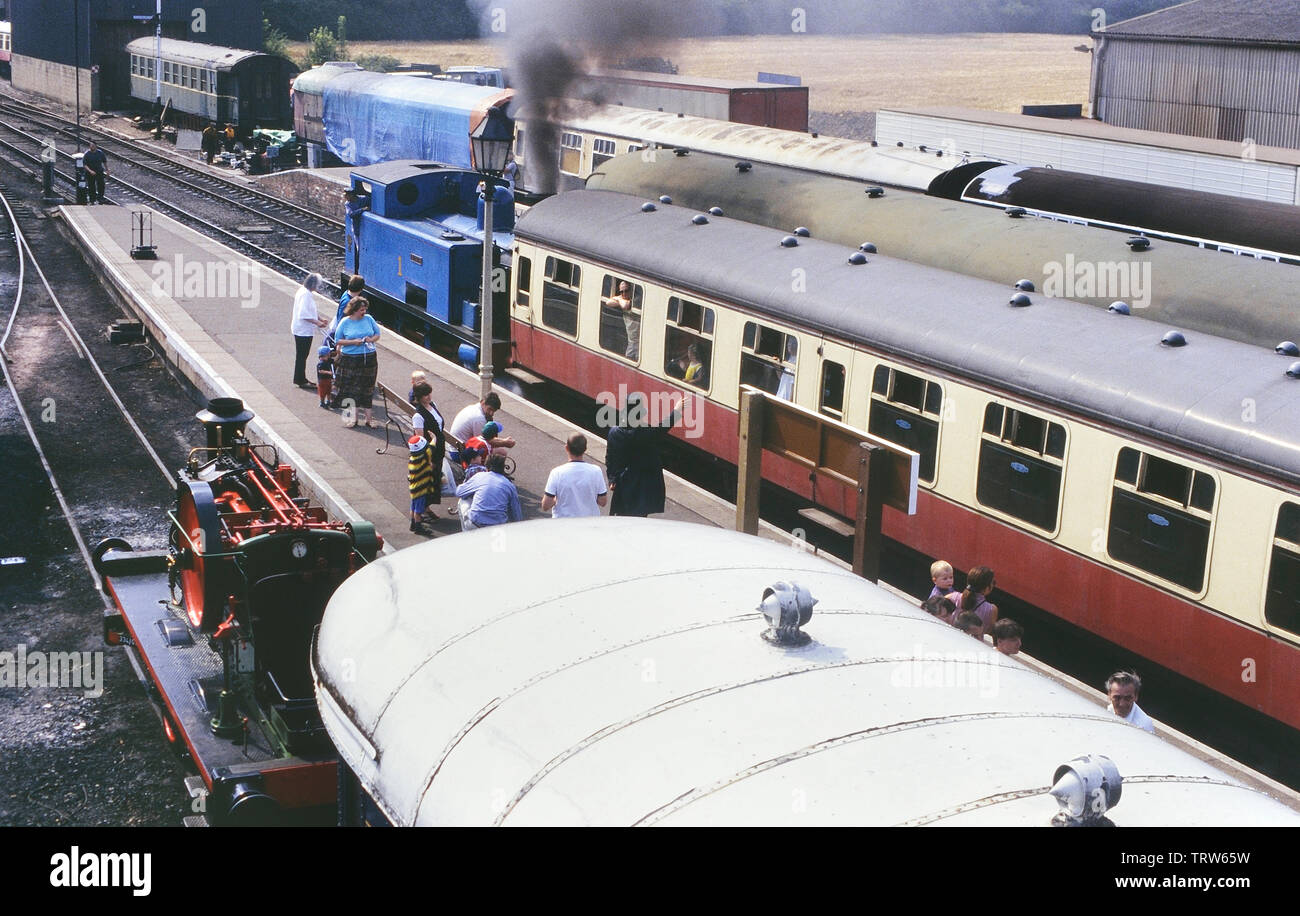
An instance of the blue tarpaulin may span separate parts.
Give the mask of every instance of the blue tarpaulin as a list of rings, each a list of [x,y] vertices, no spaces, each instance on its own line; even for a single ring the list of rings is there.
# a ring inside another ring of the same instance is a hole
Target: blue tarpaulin
[[[475,109],[486,109],[504,90],[492,87],[480,87],[457,82],[359,71],[343,73],[327,82],[323,89],[323,118],[328,149],[343,161],[357,166],[402,159],[417,159],[462,168],[471,168],[469,135]]]

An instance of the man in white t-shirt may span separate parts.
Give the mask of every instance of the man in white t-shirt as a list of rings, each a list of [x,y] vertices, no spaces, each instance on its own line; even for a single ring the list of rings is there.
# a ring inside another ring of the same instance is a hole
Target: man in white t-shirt
[[[461,410],[453,420],[448,432],[460,443],[466,442],[470,439],[481,435],[485,425],[492,420],[496,412],[501,409],[501,400],[495,392],[490,392],[481,401],[470,405]],[[517,444],[511,436],[496,436],[488,443],[493,450],[514,448]]]
[[[1151,734],[1155,733],[1154,723],[1141,709],[1136,702],[1141,686],[1141,679],[1131,672],[1121,671],[1112,675],[1106,682],[1107,695],[1111,702],[1108,711]]]
[[[586,462],[584,457],[588,442],[582,433],[574,433],[568,437],[565,445],[568,461],[552,470],[547,481],[541,505],[542,511],[552,511],[552,518],[597,517],[601,516],[601,507],[606,506],[608,489],[604,472],[596,465]]]
[[[325,327],[328,321],[318,316],[314,295],[323,282],[319,274],[311,273],[304,280],[303,285],[296,291],[291,324],[291,332],[295,340],[295,355],[293,384],[299,387],[316,390],[317,383],[308,379],[305,373],[306,363],[316,330]]]

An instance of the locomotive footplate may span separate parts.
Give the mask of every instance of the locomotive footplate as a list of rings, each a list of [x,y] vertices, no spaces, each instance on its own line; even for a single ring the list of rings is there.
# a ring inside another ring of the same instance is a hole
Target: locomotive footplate
[[[105,613],[104,628],[107,643],[124,645],[134,655],[169,739],[179,751],[189,756],[207,788],[208,798],[195,800],[193,810],[206,812],[213,824],[249,824],[267,821],[284,822],[288,810],[320,807],[321,820],[328,824],[336,791],[335,758],[321,726],[313,703],[283,696],[264,698],[265,712],[255,700],[251,675],[240,673],[232,678],[233,709],[225,717],[236,725],[233,737],[217,737],[213,723],[221,716],[220,699],[225,683],[221,641],[193,626],[182,608],[173,603],[168,580],[166,551],[136,553],[114,547],[96,551],[96,563],[116,608]],[[229,638],[235,669],[252,667],[240,658],[248,642],[237,635]]]

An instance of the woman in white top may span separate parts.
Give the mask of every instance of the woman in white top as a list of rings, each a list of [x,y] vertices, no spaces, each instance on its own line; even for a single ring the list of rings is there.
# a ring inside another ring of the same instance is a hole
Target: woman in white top
[[[314,296],[323,281],[319,274],[313,273],[307,275],[295,296],[291,329],[295,342],[295,356],[293,384],[299,387],[316,390],[316,383],[307,380],[305,369],[307,358],[311,351],[315,331],[326,326],[327,320],[318,316]]]

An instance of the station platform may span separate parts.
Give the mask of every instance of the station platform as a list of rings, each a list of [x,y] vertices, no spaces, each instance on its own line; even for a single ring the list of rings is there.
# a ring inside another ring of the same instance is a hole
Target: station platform
[[[153,213],[153,238],[158,260],[131,259],[131,211],[116,207],[66,206],[59,211],[76,244],[109,291],[145,325],[170,362],[204,397],[239,397],[257,416],[247,429],[252,440],[275,445],[284,459],[295,466],[310,496],[340,518],[371,521],[384,538],[387,552],[425,540],[408,530],[407,447],[400,431],[388,430],[391,446],[384,455],[385,429],[344,428],[339,411],[320,409],[316,392],[292,385],[294,344],[289,328],[297,283],[165,217]],[[497,418],[519,445],[510,452],[516,463],[515,479],[526,519],[544,516],[539,507],[549,470],[565,461],[564,440],[579,428],[498,387],[503,406]],[[379,380],[395,391],[407,393],[412,370],[424,370],[434,390],[433,399],[449,425],[460,408],[478,401],[479,377],[389,331],[379,341]],[[667,518],[733,528],[735,506],[667,473]],[[455,502],[444,496],[434,530],[441,536],[459,532],[459,522],[445,511]],[[604,465],[605,442],[589,434],[588,459]],[[318,295],[319,314],[332,317],[338,303]],[[307,363],[307,376],[314,379],[319,333]],[[385,409],[377,398],[374,418],[382,424]],[[772,538],[789,538],[770,526],[765,533]]]

